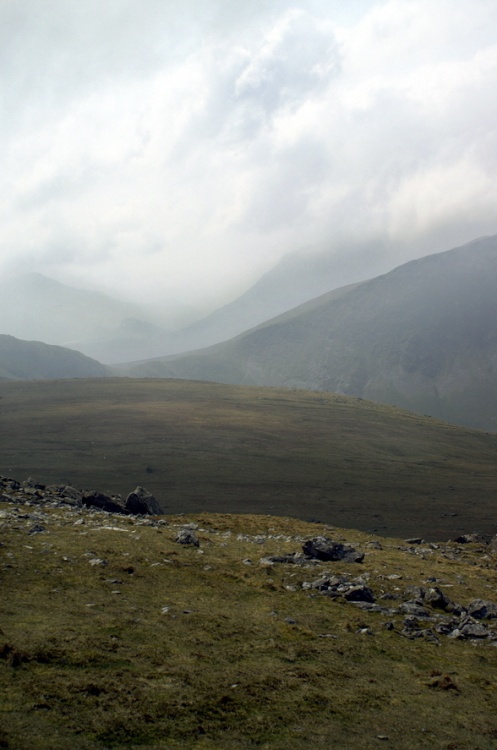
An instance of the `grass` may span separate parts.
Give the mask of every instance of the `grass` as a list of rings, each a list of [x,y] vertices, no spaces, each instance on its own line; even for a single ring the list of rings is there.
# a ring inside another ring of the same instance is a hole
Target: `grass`
[[[376,595],[423,581],[434,574],[463,605],[476,596],[491,597],[497,587],[496,559],[472,544],[459,549],[450,560],[440,550],[426,559],[405,552],[397,539],[381,540],[383,550],[365,548],[372,535],[306,523],[295,519],[250,515],[204,514],[186,517],[170,516],[166,525],[148,526],[138,520],[70,509],[45,509],[45,533],[27,536],[32,518],[19,518],[1,529],[0,566],[2,578],[0,656],[0,747],[22,750],[98,750],[102,748],[263,748],[274,750],[314,746],[367,749],[382,745],[386,735],[392,747],[491,750],[497,740],[497,649],[487,643],[479,646],[443,638],[439,647],[421,640],[411,641],[399,636],[402,617],[394,617],[395,631],[385,629],[385,614],[359,612],[352,605],[305,590],[300,585],[326,571],[367,577]],[[367,550],[364,564],[327,563],[311,569],[288,565],[260,566],[259,557],[300,550],[303,539],[323,532]],[[174,543],[178,525],[193,521],[199,525],[200,550]],[[3,504],[0,509],[10,513],[12,505]],[[368,626],[371,636],[357,632]],[[91,564],[97,557],[107,564]]]
[[[38,382],[0,382],[0,472],[20,478],[31,475],[40,480],[128,494],[138,483],[153,492],[167,513],[209,511],[269,514],[314,519],[392,536],[420,535],[436,541],[471,531],[493,534],[497,531],[493,503],[497,487],[497,435],[460,428],[437,420],[354,398],[329,394],[273,388],[253,388],[196,382],[119,378]]]

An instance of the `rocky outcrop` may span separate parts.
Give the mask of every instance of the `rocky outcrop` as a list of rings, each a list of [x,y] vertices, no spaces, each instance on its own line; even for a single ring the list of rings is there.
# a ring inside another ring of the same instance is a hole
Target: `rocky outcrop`
[[[162,511],[159,504],[153,495],[148,491],[139,485],[134,491],[127,496],[125,504],[125,508],[126,512],[131,514],[152,515],[160,515]]]
[[[0,500],[8,502],[61,505],[92,508],[107,512],[128,515],[160,515],[162,511],[158,502],[152,494],[142,487],[138,487],[124,499],[119,494],[108,494],[94,490],[88,491],[75,488],[69,485],[47,485],[30,477],[21,483],[11,478],[0,476]]]
[[[303,547],[304,555],[308,558],[324,561],[340,561],[361,563],[364,558],[364,554],[359,552],[349,545],[344,545],[338,542],[335,542],[327,537],[319,536],[306,541]]]

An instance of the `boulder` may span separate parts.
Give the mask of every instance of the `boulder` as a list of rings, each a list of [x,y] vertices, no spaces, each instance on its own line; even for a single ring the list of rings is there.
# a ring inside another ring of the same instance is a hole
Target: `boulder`
[[[470,616],[477,619],[493,619],[497,618],[497,605],[492,602],[480,599],[476,599],[468,604],[467,612]]]
[[[109,496],[97,491],[93,491],[89,492],[84,492],[82,498],[82,503],[87,507],[94,507],[107,512],[125,514],[126,512],[121,497],[118,498],[114,496]]]
[[[309,558],[324,561],[362,562],[364,558],[364,553],[359,552],[349,545],[344,545],[334,541],[326,537],[319,536],[306,541],[303,546],[304,555]]]
[[[375,599],[372,590],[368,587],[364,585],[356,585],[358,586],[353,586],[344,594],[344,598],[348,601],[353,602],[363,602],[374,603]]]
[[[450,599],[437,587],[434,587],[427,590],[424,597],[424,602],[432,607],[436,609],[440,609],[446,611],[452,603]]]
[[[475,543],[482,542],[483,540],[479,534],[475,533],[470,533],[472,534],[467,534],[461,535],[453,541],[460,544]]]
[[[180,544],[187,545],[191,545],[199,548],[200,544],[199,539],[192,529],[185,528],[180,530],[176,536],[175,541]]]
[[[127,496],[125,504],[126,513],[138,515],[158,515],[162,513],[162,510],[159,504],[153,495],[148,491],[139,485],[134,491]]]

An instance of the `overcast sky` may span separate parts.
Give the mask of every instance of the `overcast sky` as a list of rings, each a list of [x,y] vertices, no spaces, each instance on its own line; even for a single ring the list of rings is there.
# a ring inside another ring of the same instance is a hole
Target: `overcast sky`
[[[64,282],[155,299],[172,296],[191,304],[213,304],[217,294],[229,299],[288,252],[321,243],[353,268],[360,261],[363,278],[407,260],[458,245],[482,235],[497,233],[497,2],[488,0],[85,0],[0,0],[1,188],[0,274],[39,271]]]

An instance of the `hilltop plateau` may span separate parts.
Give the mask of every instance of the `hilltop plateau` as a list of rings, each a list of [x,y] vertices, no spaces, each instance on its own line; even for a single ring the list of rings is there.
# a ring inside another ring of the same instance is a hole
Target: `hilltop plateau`
[[[418,536],[435,541],[473,531],[492,536],[497,530],[495,512],[497,485],[497,435],[463,428],[357,398],[334,394],[168,380],[108,378],[100,379],[27,382],[0,381],[0,451],[3,474],[34,477],[43,482],[126,493],[138,484],[151,490],[165,512],[198,512],[259,513],[312,519],[393,536]]]

